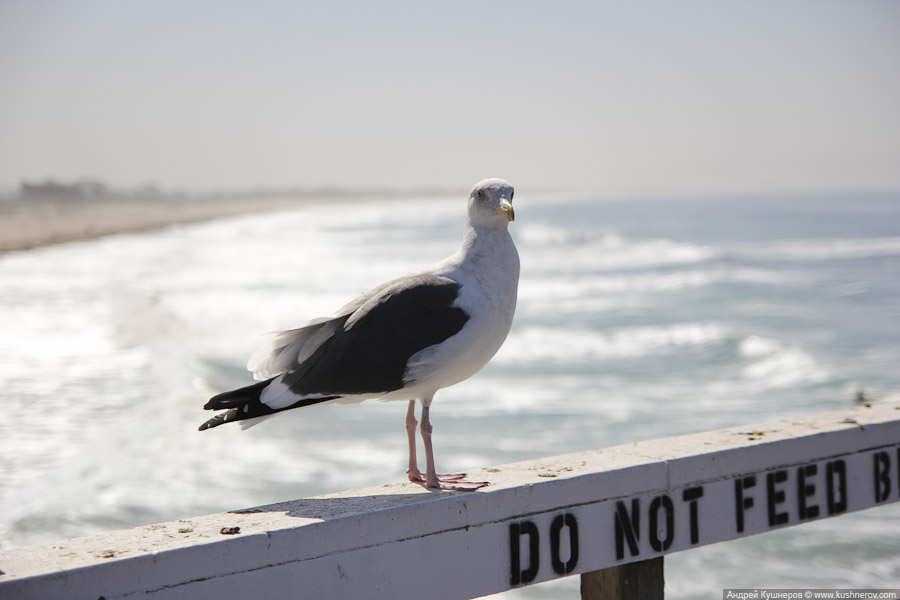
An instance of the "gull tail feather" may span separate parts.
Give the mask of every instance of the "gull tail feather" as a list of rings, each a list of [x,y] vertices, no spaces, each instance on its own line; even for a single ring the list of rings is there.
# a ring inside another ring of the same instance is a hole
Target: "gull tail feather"
[[[253,426],[282,411],[311,405],[337,398],[331,397],[301,400],[291,405],[280,408],[273,408],[261,401],[261,393],[277,378],[273,378],[230,391],[219,394],[211,398],[204,406],[204,410],[225,410],[202,424],[197,430],[201,431],[213,428],[226,423],[235,422],[241,422],[241,428],[246,429]]]

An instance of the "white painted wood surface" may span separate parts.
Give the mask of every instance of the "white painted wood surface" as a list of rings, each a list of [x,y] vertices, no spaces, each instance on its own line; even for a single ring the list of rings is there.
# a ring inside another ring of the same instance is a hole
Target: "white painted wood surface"
[[[0,599],[29,598],[112,599],[125,598],[402,598],[427,594],[429,598],[470,598],[564,576],[587,572],[900,500],[900,402],[886,402],[830,413],[657,440],[472,471],[474,480],[491,480],[492,486],[473,493],[430,492],[415,484],[393,484],[63,541],[55,545],[0,552]],[[239,528],[239,533],[223,534],[223,528]]]

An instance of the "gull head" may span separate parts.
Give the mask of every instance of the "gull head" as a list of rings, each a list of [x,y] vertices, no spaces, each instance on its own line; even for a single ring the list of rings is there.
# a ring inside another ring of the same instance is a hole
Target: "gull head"
[[[474,186],[469,196],[468,217],[471,226],[496,229],[507,227],[509,222],[513,221],[515,216],[512,204],[514,189],[511,184],[501,179],[492,178],[481,181]]]

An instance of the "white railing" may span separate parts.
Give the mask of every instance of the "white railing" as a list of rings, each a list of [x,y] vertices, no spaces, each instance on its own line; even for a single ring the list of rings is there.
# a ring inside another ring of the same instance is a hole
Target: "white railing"
[[[900,403],[886,402],[825,414],[650,441],[473,471],[470,476],[491,481],[491,486],[473,493],[432,492],[408,483],[350,491],[63,541],[55,545],[0,552],[0,598],[78,599],[165,598],[219,599],[268,598],[470,598],[582,573],[582,597],[662,597],[662,555],[843,514],[900,500]]]

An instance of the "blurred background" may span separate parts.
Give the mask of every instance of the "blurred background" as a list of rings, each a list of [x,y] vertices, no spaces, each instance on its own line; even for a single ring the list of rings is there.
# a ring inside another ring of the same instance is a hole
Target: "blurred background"
[[[223,428],[199,434],[203,403],[211,394],[250,382],[243,366],[261,335],[324,314],[383,280],[420,269],[456,251],[468,189],[479,179],[501,176],[516,185],[517,221],[510,226],[523,258],[519,305],[513,331],[494,361],[477,377],[438,394],[433,412],[436,450],[445,470],[470,468],[848,407],[882,400],[900,387],[900,6],[892,1],[558,3],[502,2],[456,5],[259,2],[1,1],[0,6],[0,461],[0,545],[2,549],[404,479],[404,406],[374,402],[287,415],[245,432]],[[890,506],[669,557],[666,593],[675,598],[706,598],[726,587],[900,587],[899,510]],[[508,593],[505,598],[573,597],[579,581],[573,578]]]

